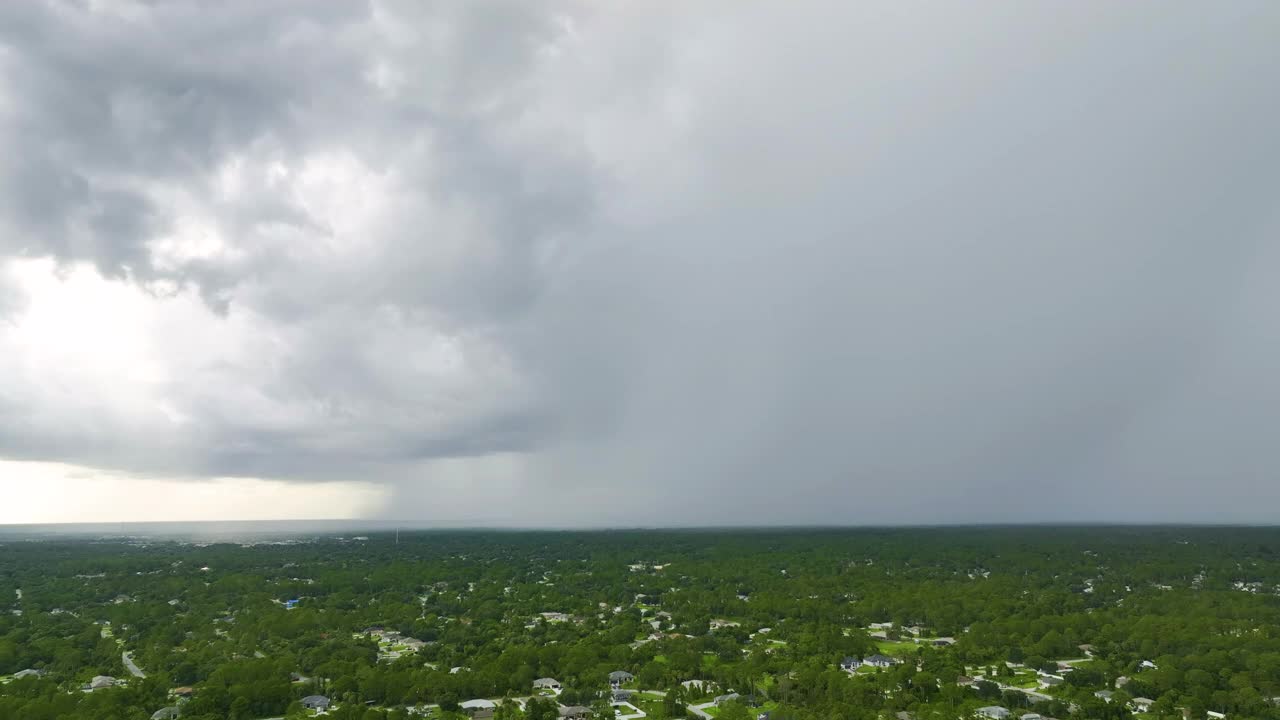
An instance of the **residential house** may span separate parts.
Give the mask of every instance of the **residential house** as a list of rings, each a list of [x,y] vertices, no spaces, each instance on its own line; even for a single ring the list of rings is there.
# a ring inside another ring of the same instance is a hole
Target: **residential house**
[[[705,689],[710,681],[699,679],[691,679],[682,682],[681,684],[683,688],[690,689],[695,688],[699,690]]]
[[[634,680],[634,675],[626,671],[619,670],[609,673],[609,681],[612,688],[616,689],[620,687],[624,684]]]
[[[975,711],[980,715],[993,720],[1004,720],[1012,715],[1010,711],[1002,706],[985,706]]]
[[[591,712],[590,708],[582,706],[561,706],[558,710],[559,717],[568,720],[586,720],[591,716]]]
[[[1036,713],[1027,713],[1020,716],[1019,720],[1043,720],[1043,718],[1040,714]]]
[[[939,637],[932,640],[932,645],[939,647],[949,646],[955,644],[955,639],[952,637]]]
[[[1223,720],[1226,716],[1225,714],[1220,712],[1214,711],[1207,711],[1206,716],[1212,720]]]
[[[1139,669],[1158,669],[1158,666],[1153,662],[1149,660],[1143,660],[1139,665]]]
[[[717,707],[727,702],[735,701],[741,698],[740,694],[735,692],[715,697],[713,702]]]
[[[840,668],[847,672],[853,672],[857,670],[857,668],[861,666],[862,662],[859,658],[849,656],[842,659],[840,663]]]
[[[538,678],[533,683],[533,687],[536,689],[560,690],[562,686],[559,681],[553,678]]]
[[[1094,696],[1107,702],[1110,702],[1113,695],[1113,692],[1110,690],[1099,690],[1094,693]]]
[[[1038,680],[1042,687],[1052,687],[1060,685],[1064,682],[1064,678],[1054,675],[1047,674],[1039,676]]]
[[[863,664],[879,668],[884,668],[891,667],[899,662],[895,659],[881,654],[876,654],[863,659]]]
[[[177,706],[172,706],[159,709],[151,715],[151,720],[176,720],[180,714],[180,710]]]
[[[613,702],[625,702],[630,700],[633,694],[633,690],[623,689],[614,689],[611,696]]]
[[[181,698],[190,698],[194,693],[194,689],[190,687],[179,687],[170,690],[168,695]]]
[[[117,683],[116,679],[110,676],[95,676],[89,684],[88,688],[90,691],[104,689],[114,687]]]
[[[496,704],[493,701],[485,699],[472,699],[460,703],[460,708],[469,714],[474,714],[474,712],[481,710],[492,710],[496,708]]]
[[[960,686],[970,686],[974,684],[975,680],[971,677],[963,675],[959,675],[956,679],[956,684]]]
[[[332,703],[328,697],[321,695],[313,695],[302,698],[301,703],[305,709],[322,711],[327,710]]]
[[[1130,702],[1130,707],[1133,711],[1141,713],[1146,713],[1150,711],[1151,707],[1154,703],[1154,700],[1144,697],[1135,697]]]

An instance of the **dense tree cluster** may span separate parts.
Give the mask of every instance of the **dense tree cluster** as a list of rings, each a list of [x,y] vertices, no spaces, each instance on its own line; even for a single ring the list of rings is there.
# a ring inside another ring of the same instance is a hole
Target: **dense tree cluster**
[[[717,708],[717,719],[753,718],[762,706],[779,718],[882,718],[907,710],[919,718],[966,718],[979,706],[995,704],[1026,713],[1034,700],[1015,686],[1037,668],[1063,678],[1034,709],[1050,717],[1125,718],[1132,697],[1152,698],[1151,718],[1203,717],[1208,709],[1243,718],[1280,718],[1280,531],[1267,529],[1111,528],[977,528],[770,532],[424,533],[242,545],[123,540],[0,543],[0,678],[0,717],[28,720],[146,720],[159,708],[175,705],[174,687],[193,688],[181,711],[185,720],[303,717],[302,697],[322,693],[336,703],[329,717],[378,720],[410,717],[407,709],[433,706],[437,715],[452,715],[467,698],[526,698],[536,677],[555,677],[564,685],[561,704],[582,704],[606,714],[610,670],[634,672],[636,688],[667,692],[636,699],[656,720],[683,717],[717,692],[737,691],[749,700]],[[903,661],[880,671],[843,672],[839,660],[881,652]],[[499,720],[523,714],[534,720],[556,717],[554,703],[499,706]],[[390,651],[367,631],[375,628],[425,642],[420,649]],[[128,680],[123,686],[87,692],[81,688],[99,674]],[[132,679],[121,661],[126,649],[149,676]],[[913,642],[907,626],[920,626],[925,638],[954,638],[954,643]],[[892,623],[883,639],[872,638],[871,623]],[[42,671],[18,680],[9,677],[26,669]]]

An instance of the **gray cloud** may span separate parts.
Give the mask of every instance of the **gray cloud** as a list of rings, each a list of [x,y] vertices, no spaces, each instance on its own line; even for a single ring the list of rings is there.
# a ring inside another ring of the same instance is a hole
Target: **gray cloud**
[[[1280,491],[1268,480],[1280,466],[1266,430],[1279,421],[1269,370],[1280,362],[1279,298],[1265,269],[1277,262],[1280,98],[1274,42],[1280,17],[1273,5],[1076,4],[1067,9],[796,5],[666,7],[508,3],[274,4],[219,11],[178,3],[95,18],[70,5],[0,9],[1,250],[93,264],[108,277],[192,287],[229,323],[250,322],[270,348],[173,379],[162,395],[186,420],[178,429],[91,412],[68,424],[46,397],[0,384],[0,453],[154,473],[380,480],[397,487],[393,514],[420,521],[606,524],[1100,520],[1260,520]],[[166,248],[194,216],[228,248],[191,257]]]

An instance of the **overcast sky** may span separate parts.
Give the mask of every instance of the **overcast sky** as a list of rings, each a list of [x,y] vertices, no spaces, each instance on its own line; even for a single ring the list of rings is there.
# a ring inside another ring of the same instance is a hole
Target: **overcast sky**
[[[71,0],[0,5],[0,522],[297,517],[381,517],[428,525],[546,526],[1087,521],[1276,522],[1280,489],[1280,3],[1260,2],[762,2],[297,1],[239,2]]]

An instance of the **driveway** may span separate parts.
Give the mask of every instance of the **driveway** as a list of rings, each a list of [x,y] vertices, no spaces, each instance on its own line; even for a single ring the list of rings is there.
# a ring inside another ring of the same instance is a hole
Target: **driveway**
[[[144,672],[135,664],[129,652],[122,652],[122,662],[128,670],[134,677],[141,678],[145,678],[146,676]]]

